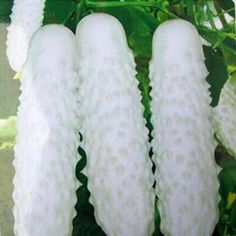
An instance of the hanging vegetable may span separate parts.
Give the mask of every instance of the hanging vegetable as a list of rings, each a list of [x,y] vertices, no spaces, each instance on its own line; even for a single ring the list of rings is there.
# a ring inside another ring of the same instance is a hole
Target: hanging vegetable
[[[141,104],[141,97],[138,87],[138,82],[135,77],[136,72],[133,56],[127,44],[125,33],[120,22],[113,17],[106,14],[96,13],[86,17],[78,24],[76,33],[78,40],[79,51],[80,79],[82,84],[80,88],[81,94],[80,118],[81,130],[83,137],[83,146],[87,153],[87,162],[86,173],[88,177],[88,188],[91,193],[90,201],[94,205],[96,220],[102,227],[108,236],[141,236],[149,234],[153,232],[154,200],[154,194],[152,189],[153,179],[151,169],[151,162],[148,156],[149,147],[148,142],[148,132],[145,126],[145,122],[142,115],[144,110]]]
[[[152,122],[154,127],[152,144],[154,153],[154,161],[156,165],[156,193],[159,199],[158,208],[160,212],[161,220],[161,231],[166,236],[211,236],[218,220],[218,190],[217,169],[214,159],[214,152],[215,148],[214,137],[214,131],[212,123],[212,111],[210,105],[209,86],[205,80],[207,73],[204,63],[204,58],[200,38],[194,27],[189,23],[183,20],[170,20],[160,25],[156,31],[153,38],[153,54],[150,66],[150,74],[152,90],[151,94],[152,98]]]
[[[27,61],[22,71],[20,104],[18,112],[17,131],[15,150],[15,157],[14,164],[15,170],[13,199],[15,204],[14,208],[15,228],[14,226],[15,235],[24,236],[60,236],[71,235],[72,221],[76,199],[76,194],[77,184],[75,173],[75,168],[77,160],[77,151],[78,139],[77,135],[78,121],[76,113],[78,108],[77,105],[77,91],[78,87],[77,74],[78,57],[76,39],[72,32],[63,26],[53,25],[48,25],[38,30],[33,37],[29,50]]]
[[[7,45],[7,50],[6,52],[8,57],[9,63],[12,69],[17,72],[21,72],[23,66],[26,61],[27,57],[29,43],[35,31],[42,25],[44,4],[45,4],[45,0],[14,0],[11,17],[11,23],[8,28]]]
[[[217,123],[216,134],[219,140],[225,147],[230,154],[236,158],[236,119],[235,121],[236,113],[236,79],[234,78],[230,78],[225,84],[221,92],[220,99],[218,106],[214,109],[215,113],[216,121]]]

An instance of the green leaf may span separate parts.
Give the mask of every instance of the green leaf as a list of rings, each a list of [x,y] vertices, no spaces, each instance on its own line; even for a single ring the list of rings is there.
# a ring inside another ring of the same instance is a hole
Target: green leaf
[[[0,22],[8,22],[10,21],[10,17],[11,11],[13,4],[13,0],[1,0],[0,3]]]
[[[236,201],[235,201],[232,207],[229,220],[229,222],[230,220],[229,225],[232,230],[232,233],[236,234]]]
[[[235,16],[234,13],[234,2],[231,0],[215,0],[223,10],[228,11],[226,10],[231,10],[227,13],[229,14],[233,17]]]
[[[227,230],[227,233],[235,233],[236,225],[236,200],[233,204],[232,202],[230,208],[228,207],[230,198],[229,199],[230,193],[232,196],[232,193],[236,193],[236,160],[230,160],[225,162],[228,163],[224,166],[228,168],[225,168],[221,171],[219,175],[220,187],[219,192],[221,196],[221,199],[219,204],[220,216],[220,223],[219,227],[221,228],[221,232]]]
[[[78,200],[75,207],[77,211],[77,216],[74,218],[73,223],[73,231],[72,236],[82,235],[85,236],[105,236],[105,234],[102,230],[100,226],[96,223],[94,216],[94,209],[92,205],[90,204],[88,200],[90,196],[90,194],[86,186],[81,186],[77,191],[77,198]]]
[[[76,170],[76,176],[82,185],[79,187],[76,193],[77,195],[77,202],[75,206],[75,208],[77,212],[77,214],[73,221],[73,229],[72,236],[82,235],[85,236],[95,235],[98,236],[105,236],[105,234],[101,228],[96,222],[94,215],[94,210],[93,206],[89,203],[90,192],[88,191],[87,184],[88,179],[87,178],[83,173],[81,173],[85,166],[86,166],[87,160],[87,156],[85,151],[80,145],[78,148],[78,152],[81,157],[80,161],[77,163]],[[81,142],[83,137],[80,133]]]
[[[163,236],[163,235],[160,230],[160,223],[161,219],[160,214],[157,207],[158,203],[158,199],[155,199],[155,217],[154,221],[155,225],[155,230],[152,235],[153,236]]]
[[[224,44],[231,48],[236,49],[236,42],[233,38],[227,37],[226,37],[223,42]]]
[[[224,155],[226,156],[220,161],[219,165],[225,170],[235,168],[236,170],[236,161],[231,157],[230,157],[228,153]]]
[[[70,18],[75,10],[75,8],[76,4],[71,0],[47,0],[45,5],[44,14],[43,25],[52,23],[59,24],[66,24],[70,19]]]
[[[194,23],[194,11],[193,9],[194,5],[194,1],[192,0],[184,0],[185,6],[186,4],[187,15],[186,19],[190,21],[192,23]]]
[[[204,46],[204,52],[206,60],[205,61],[206,66],[208,70],[209,74],[206,80],[207,80],[210,85],[211,86],[209,90],[210,90],[212,99],[211,105],[214,107],[218,104],[219,99],[221,90],[225,83],[228,78],[228,73],[224,58],[220,50],[215,50],[211,47],[208,47]]]

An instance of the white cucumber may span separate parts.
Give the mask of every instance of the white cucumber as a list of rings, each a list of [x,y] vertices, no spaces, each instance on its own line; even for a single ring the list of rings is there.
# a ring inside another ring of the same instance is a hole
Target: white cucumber
[[[221,92],[220,98],[218,106],[214,109],[216,121],[216,134],[221,143],[222,143],[231,155],[235,158],[236,158],[236,119],[235,121],[236,113],[236,78],[231,77],[225,84]]]
[[[43,18],[43,12],[45,0],[14,0],[11,17],[11,23],[8,28],[7,45],[7,54],[10,66],[14,71],[19,72],[21,71],[24,64],[26,60],[29,44],[30,41],[34,32],[41,26]]]
[[[78,186],[75,174],[75,167],[78,160],[77,152],[78,138],[77,131],[78,127],[77,110],[77,92],[78,88],[77,71],[78,63],[77,44],[76,39],[72,32],[63,26],[55,25],[48,25],[38,30],[33,37],[29,49],[28,59],[22,71],[20,103],[18,114],[14,164],[15,170],[13,199],[15,204],[14,209],[15,226],[14,231],[16,236],[62,236],[71,235],[72,223],[72,219],[75,213],[74,208],[76,201],[76,190]]]
[[[152,100],[152,123],[154,127],[152,144],[154,155],[153,160],[156,165],[156,193],[159,199],[159,203],[158,208],[160,212],[161,220],[161,230],[165,236],[211,236],[218,219],[218,192],[217,167],[214,161],[214,153],[215,149],[214,136],[214,129],[212,123],[212,110],[210,106],[209,86],[205,80],[208,73],[204,64],[204,57],[200,38],[195,28],[189,23],[183,20],[170,20],[160,25],[154,34],[153,41],[153,52],[152,59],[150,63],[150,74],[152,90],[151,92]]]
[[[87,153],[87,160],[86,173],[88,177],[88,188],[91,193],[90,201],[94,205],[96,220],[102,227],[107,235],[112,236],[142,236],[150,234],[153,229],[154,201],[154,192],[152,189],[153,179],[151,169],[151,162],[148,156],[148,134],[143,117],[143,108],[141,104],[141,97],[138,87],[138,82],[135,77],[135,65],[132,53],[128,47],[124,30],[118,20],[113,17],[106,14],[96,13],[86,17],[78,24],[76,33],[78,40],[79,49],[80,79],[82,83],[80,88],[81,94],[80,118],[81,122],[81,131],[83,135],[83,146]]]

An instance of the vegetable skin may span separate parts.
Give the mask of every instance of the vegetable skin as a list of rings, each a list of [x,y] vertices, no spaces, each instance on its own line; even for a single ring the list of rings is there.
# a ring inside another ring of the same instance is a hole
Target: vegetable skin
[[[27,61],[22,71],[20,103],[17,116],[17,129],[16,144],[14,149],[15,153],[15,158],[13,162],[15,169],[13,198],[14,202],[14,207],[13,211],[15,220],[14,231],[16,236],[40,236],[44,235],[51,236],[60,236],[71,235],[72,223],[72,219],[75,214],[74,206],[76,202],[76,191],[78,184],[75,174],[75,168],[77,160],[77,146],[79,142],[77,133],[78,123],[77,110],[78,106],[77,99],[78,82],[77,78],[78,62],[77,46],[75,37],[72,32],[63,26],[55,25],[48,25],[38,30],[35,34],[31,42]]]
[[[13,7],[12,6],[11,22],[10,26],[7,28],[8,32],[7,39],[7,48],[6,52],[10,65],[13,70],[17,72],[21,72],[23,66],[26,61],[27,57],[28,49],[30,41],[33,35],[39,28],[42,24],[43,16],[43,11],[45,3],[45,0],[14,0]]]
[[[81,126],[80,129],[83,136],[83,141],[82,145],[87,154],[87,165],[85,171],[88,177],[88,188],[91,193],[90,201],[94,205],[95,211],[95,217],[108,236],[144,236],[152,233],[154,222],[154,192],[152,188],[153,180],[151,169],[152,165],[148,155],[149,148],[148,141],[148,132],[145,126],[145,122],[142,114],[144,110],[141,104],[141,97],[138,87],[138,82],[135,77],[136,72],[133,56],[127,44],[125,33],[121,24],[113,17],[106,14],[97,13],[88,16],[81,20],[77,27],[76,33],[78,40],[80,63],[81,100],[80,113]]]
[[[219,199],[218,190],[219,185],[217,177],[218,170],[214,158],[215,145],[214,138],[214,132],[212,110],[210,106],[209,86],[205,79],[208,73],[204,64],[204,57],[200,38],[195,28],[189,22],[182,20],[169,20],[159,26],[154,34],[153,41],[153,53],[150,68],[152,107],[153,114],[151,120],[154,128],[152,145],[154,154],[153,159],[156,166],[155,179],[156,177],[156,193],[159,199],[158,203],[161,219],[161,231],[166,236],[181,236],[185,235],[194,236],[211,236],[218,220],[218,203]]]
[[[214,109],[215,116],[216,122],[216,135],[219,140],[231,155],[236,159],[236,119],[235,121],[236,113],[236,79],[232,77],[225,84],[221,92],[220,99],[218,105]]]

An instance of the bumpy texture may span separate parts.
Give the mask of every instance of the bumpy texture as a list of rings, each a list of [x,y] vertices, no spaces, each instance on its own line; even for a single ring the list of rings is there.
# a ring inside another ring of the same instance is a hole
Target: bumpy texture
[[[236,119],[235,121],[236,113],[236,79],[230,78],[226,83],[223,88],[221,92],[220,98],[218,106],[214,109],[217,127],[216,125],[216,134],[222,144],[223,144],[230,154],[236,158]]]
[[[43,12],[45,0],[14,0],[11,17],[11,23],[8,28],[7,45],[7,54],[10,66],[13,70],[18,72],[21,71],[24,64],[26,62],[29,43],[34,33],[41,26],[43,18]]]
[[[109,236],[141,236],[148,235],[153,229],[154,201],[154,192],[152,189],[153,179],[151,169],[151,162],[148,156],[148,132],[145,126],[145,122],[142,115],[144,110],[140,102],[141,96],[138,87],[138,83],[135,77],[136,72],[133,56],[128,47],[124,31],[120,23],[113,17],[106,14],[97,14],[86,16],[78,25],[76,34],[78,38],[80,65],[80,78],[82,85],[80,89],[81,93],[80,120],[82,125],[80,129],[83,135],[83,141],[82,145],[85,149],[87,153],[87,162],[86,173],[88,177],[88,188],[91,193],[90,201],[95,206],[95,216],[97,221]]]
[[[77,109],[77,94],[78,86],[77,71],[78,63],[77,44],[75,36],[66,27],[55,25],[48,25],[37,31],[30,44],[28,59],[23,69],[20,102],[18,113],[16,142],[15,149],[15,159],[13,163],[15,170],[13,199],[15,204],[14,209],[15,225],[14,230],[16,236],[60,236],[71,235],[72,219],[75,213],[74,208],[76,201],[76,190],[78,186],[75,174],[75,167],[78,160],[77,151],[77,146],[79,143],[77,131],[78,126]]]
[[[165,236],[208,236],[212,235],[215,225],[218,219],[218,190],[217,169],[214,159],[214,155],[215,145],[213,136],[214,132],[212,121],[212,111],[210,105],[209,86],[205,80],[207,73],[204,63],[204,58],[200,39],[198,34],[194,27],[188,22],[181,20],[172,20],[166,22],[159,26],[154,35],[153,42],[153,55],[150,64],[150,74],[152,90],[151,94],[152,98],[152,112],[153,110],[152,122],[154,127],[152,144],[154,153],[153,159],[157,167],[155,172],[156,182],[156,193],[159,198],[159,203],[158,207],[161,217],[161,230]]]

